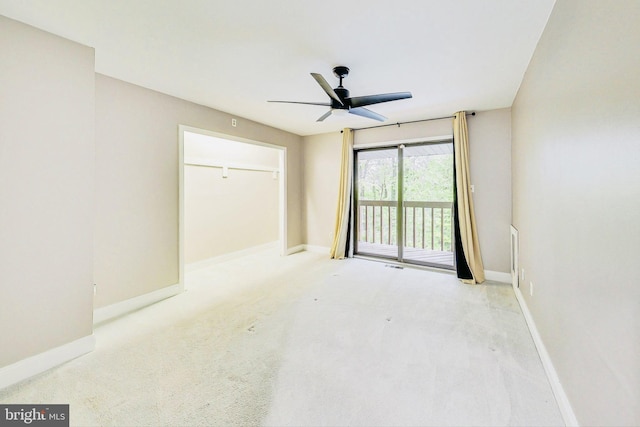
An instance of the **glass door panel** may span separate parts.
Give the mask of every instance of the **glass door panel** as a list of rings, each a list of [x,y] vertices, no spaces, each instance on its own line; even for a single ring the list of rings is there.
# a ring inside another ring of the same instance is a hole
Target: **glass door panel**
[[[402,251],[403,261],[452,269],[454,267],[453,240],[453,143],[432,144],[407,146],[403,150],[403,171],[402,212],[404,220],[403,229],[403,238],[404,244]]]
[[[397,147],[390,149],[375,149],[356,152],[355,175],[356,173],[355,190],[356,210],[355,214],[356,234],[356,253],[398,259],[398,200],[399,160]]]

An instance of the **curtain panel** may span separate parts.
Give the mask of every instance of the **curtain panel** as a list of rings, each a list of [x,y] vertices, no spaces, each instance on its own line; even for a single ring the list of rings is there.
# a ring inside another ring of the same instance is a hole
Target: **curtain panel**
[[[333,242],[331,247],[330,258],[335,259],[341,259],[345,258],[348,251],[348,246],[351,210],[353,170],[353,153],[354,133],[352,129],[345,128],[343,131],[343,140],[339,190]]]
[[[456,268],[458,277],[463,283],[476,284],[484,282],[484,268],[480,251],[471,187],[469,167],[469,143],[466,113],[462,111],[455,114],[453,121],[455,176],[455,200],[454,204],[456,251]]]

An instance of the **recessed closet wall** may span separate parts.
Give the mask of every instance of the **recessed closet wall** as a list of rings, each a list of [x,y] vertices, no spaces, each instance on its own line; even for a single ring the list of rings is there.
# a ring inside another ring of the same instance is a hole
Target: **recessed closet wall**
[[[281,175],[279,169],[280,150],[272,148],[189,132],[184,133],[184,179],[185,261],[187,265],[224,254],[277,241],[279,237],[279,191]]]

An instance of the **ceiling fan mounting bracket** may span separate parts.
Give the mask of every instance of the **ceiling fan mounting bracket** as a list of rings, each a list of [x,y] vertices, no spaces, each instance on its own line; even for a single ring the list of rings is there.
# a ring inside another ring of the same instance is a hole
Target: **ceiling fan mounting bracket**
[[[349,68],[345,66],[337,66],[333,68],[334,75],[339,78],[343,78],[347,76],[349,73]]]
[[[342,87],[342,82],[343,78],[347,76],[349,73],[349,68],[345,66],[337,66],[333,68],[333,71],[334,75],[340,79],[339,87]]]

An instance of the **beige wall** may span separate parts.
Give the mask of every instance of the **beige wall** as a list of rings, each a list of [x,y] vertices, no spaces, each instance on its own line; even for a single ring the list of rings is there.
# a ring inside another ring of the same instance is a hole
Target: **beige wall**
[[[185,263],[192,263],[208,259],[223,254],[277,241],[279,237],[279,178],[269,171],[245,169],[228,169],[228,178],[222,178],[222,167],[213,167],[184,165],[185,256]],[[186,132],[184,140],[184,159],[197,159],[214,162],[220,164],[278,169],[280,150],[251,144],[232,141]]]
[[[94,199],[93,192],[94,178],[94,50],[0,16],[0,135],[0,331],[0,368],[7,365],[92,334],[93,284],[92,278]]]
[[[96,185],[97,209],[95,251],[95,279],[97,284],[96,307],[102,307],[178,283],[178,124],[186,125],[225,134],[287,147],[288,193],[287,239],[289,248],[302,243],[302,182],[300,141],[301,137],[237,117],[237,127],[231,127],[231,115],[195,104],[98,74],[96,78]]]
[[[525,281],[521,287],[535,322],[580,425],[640,425],[640,290],[636,278],[640,256],[640,125],[640,54],[640,2],[591,0],[573,1],[558,0],[531,62],[513,106],[512,116],[513,216],[520,235],[520,265],[525,268]],[[528,294],[530,280],[534,283],[533,297]]]
[[[474,117],[468,117],[470,144],[471,174],[475,189],[474,197],[482,254],[487,270],[509,272],[511,208],[510,157],[510,109],[480,112]],[[307,244],[327,247],[331,246],[338,189],[342,137],[339,132],[304,137],[305,223]],[[354,143],[356,147],[393,141],[422,140],[426,138],[452,137],[452,119],[445,119],[383,128],[355,131]]]
[[[474,206],[478,224],[480,245],[482,253],[485,270],[510,273],[510,251],[511,197],[511,109],[506,109],[478,112],[475,117],[468,117],[468,125],[470,144],[471,174],[474,187]]]
[[[342,136],[340,132],[310,136],[305,136],[303,141],[304,175],[305,190],[304,194],[305,242],[309,245],[329,248],[332,244],[335,221],[337,203],[341,158]]]
[[[404,124],[400,126],[388,126],[380,128],[364,129],[356,131],[354,135],[354,146],[367,145],[382,143],[386,143],[390,141],[421,140],[425,138],[436,138],[442,136],[449,137],[453,136],[452,119],[442,119],[423,122]]]

